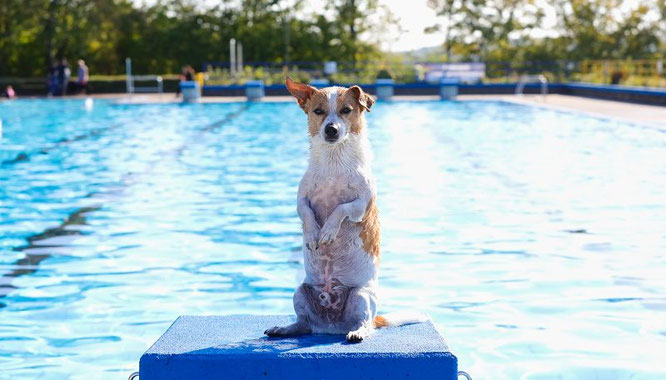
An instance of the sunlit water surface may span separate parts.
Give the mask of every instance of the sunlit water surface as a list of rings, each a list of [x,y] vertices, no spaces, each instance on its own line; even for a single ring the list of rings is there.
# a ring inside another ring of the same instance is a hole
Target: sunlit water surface
[[[291,295],[302,278],[300,225],[295,209],[296,188],[307,163],[308,141],[303,113],[292,103],[176,105],[119,105],[97,100],[88,108],[83,100],[25,100],[0,103],[4,131],[0,151],[0,378],[124,378],[138,367],[139,356],[181,314],[291,314]],[[368,116],[382,226],[381,311],[416,310],[429,313],[459,359],[460,367],[479,379],[546,379],[555,378],[644,379],[666,377],[666,133],[654,128],[499,102],[400,102],[377,104]]]

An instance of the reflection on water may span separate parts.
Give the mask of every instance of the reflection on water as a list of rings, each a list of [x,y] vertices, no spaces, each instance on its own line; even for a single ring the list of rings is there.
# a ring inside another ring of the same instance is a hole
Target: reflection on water
[[[139,355],[181,314],[290,314],[292,292],[302,277],[300,224],[295,211],[295,191],[306,164],[308,148],[304,115],[295,104],[115,105],[97,100],[89,111],[83,101],[26,100],[0,103],[3,137],[0,143],[0,276],[0,377],[89,378],[117,378],[137,369]],[[459,358],[461,367],[479,378],[659,378],[666,374],[662,357],[666,341],[666,282],[663,275],[666,246],[666,172],[665,159],[666,134],[651,128],[502,103],[484,102],[377,103],[369,116],[383,230],[380,310],[416,309],[429,313]]]
[[[0,298],[4,297],[7,293],[16,288],[11,282],[12,278],[29,275],[37,271],[40,263],[51,256],[48,250],[60,247],[66,247],[70,239],[65,238],[82,234],[76,227],[85,224],[85,213],[97,210],[97,207],[85,207],[76,211],[67,217],[65,221],[59,226],[54,228],[50,228],[43,232],[27,238],[28,244],[24,246],[15,248],[15,250],[23,252],[25,256],[10,264],[11,271],[4,273],[0,276]],[[2,302],[0,308],[5,306]]]

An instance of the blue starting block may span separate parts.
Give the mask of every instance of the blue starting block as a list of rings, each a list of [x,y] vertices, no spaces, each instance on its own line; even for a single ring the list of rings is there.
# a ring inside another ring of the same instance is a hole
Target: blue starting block
[[[179,84],[180,90],[183,96],[183,103],[195,103],[200,101],[201,93],[200,87],[198,82],[194,81],[181,81]]]
[[[141,358],[139,376],[140,380],[199,379],[380,379],[457,379],[457,360],[431,322],[380,329],[361,343],[347,343],[344,335],[308,335],[285,338],[269,338],[263,335],[264,330],[275,325],[285,325],[293,322],[294,316],[265,316],[233,315],[229,316],[181,316],[173,324]]]
[[[257,101],[262,99],[265,95],[265,91],[264,82],[261,80],[248,80],[245,85],[246,97],[248,101]]]

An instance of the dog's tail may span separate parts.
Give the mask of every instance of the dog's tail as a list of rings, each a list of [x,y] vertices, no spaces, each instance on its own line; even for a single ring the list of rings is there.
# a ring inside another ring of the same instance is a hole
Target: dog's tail
[[[415,312],[396,312],[392,313],[388,313],[383,315],[379,315],[375,316],[373,323],[375,328],[386,327],[395,327],[405,325],[418,323],[425,322],[429,320],[428,316],[424,314]]]

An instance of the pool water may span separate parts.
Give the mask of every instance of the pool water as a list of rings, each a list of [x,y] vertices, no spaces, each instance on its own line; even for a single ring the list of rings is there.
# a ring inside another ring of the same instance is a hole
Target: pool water
[[[296,188],[307,163],[308,140],[303,112],[293,103],[170,105],[118,105],[110,101],[56,100],[0,101],[3,135],[0,145],[0,378],[124,378],[138,367],[139,357],[180,314],[291,314],[293,291],[303,278],[300,223],[295,210]],[[656,128],[501,102],[378,102],[368,116],[383,233],[380,281],[381,311],[412,310],[428,312],[458,357],[460,367],[479,379],[649,379],[666,377],[666,132]]]

